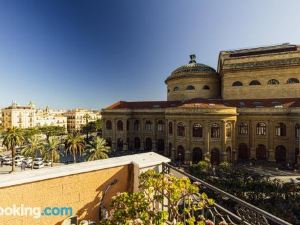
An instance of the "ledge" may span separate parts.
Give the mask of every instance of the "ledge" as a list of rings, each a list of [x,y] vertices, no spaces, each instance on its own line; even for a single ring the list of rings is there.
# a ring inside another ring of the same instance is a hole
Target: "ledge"
[[[50,179],[83,173],[105,169],[132,164],[133,163],[137,164],[141,168],[153,166],[158,165],[164,162],[170,162],[170,159],[156,153],[152,152],[147,152],[149,153],[144,153],[106,159],[80,163],[68,165],[64,165],[55,167],[44,168],[37,170],[31,170],[10,174],[0,175],[0,188],[17,185]]]

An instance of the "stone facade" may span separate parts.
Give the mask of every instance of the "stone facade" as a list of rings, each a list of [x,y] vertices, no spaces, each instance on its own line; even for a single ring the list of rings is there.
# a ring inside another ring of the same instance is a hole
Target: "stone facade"
[[[217,72],[211,67],[197,63],[193,54],[189,63],[174,70],[166,80],[168,92],[168,101],[148,102],[118,102],[102,110],[103,122],[103,136],[115,151],[125,151],[129,150],[144,151],[156,151],[169,157],[173,160],[183,163],[196,163],[203,158],[215,163],[224,161],[251,160],[270,161],[280,163],[299,163],[300,113],[300,63],[297,59],[300,54],[299,46],[284,44],[282,45],[220,52]]]

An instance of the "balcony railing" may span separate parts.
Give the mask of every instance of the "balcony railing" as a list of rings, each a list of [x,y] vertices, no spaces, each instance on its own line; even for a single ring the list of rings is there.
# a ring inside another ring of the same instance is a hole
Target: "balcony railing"
[[[293,225],[267,212],[244,201],[239,198],[220,189],[210,184],[183,171],[182,171],[175,167],[165,163],[163,163],[162,167],[163,173],[170,174],[179,177],[188,177],[191,181],[200,185],[202,191],[209,195],[209,197],[213,198],[215,201],[214,205],[206,209],[205,212],[202,212],[206,217],[214,222],[214,224],[218,224],[222,221],[226,221],[228,225],[229,224],[237,225],[239,224],[254,225]]]

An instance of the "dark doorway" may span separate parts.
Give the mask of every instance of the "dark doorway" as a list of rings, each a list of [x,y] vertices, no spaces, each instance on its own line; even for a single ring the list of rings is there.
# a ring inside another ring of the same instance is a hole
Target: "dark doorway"
[[[250,155],[249,152],[247,144],[243,143],[241,143],[240,145],[239,143],[238,150],[238,159],[242,161],[246,161],[249,160]]]
[[[192,163],[195,164],[196,164],[203,159],[202,150],[202,149],[197,147],[193,149],[192,158]]]
[[[286,150],[284,146],[280,145],[276,147],[275,152],[275,157],[276,163],[285,163],[286,161]]]
[[[147,151],[151,151],[152,149],[152,139],[150,138],[146,138],[145,143],[145,150]]]
[[[185,151],[183,147],[184,146],[179,145],[177,149],[177,161],[180,161],[178,162],[183,163],[185,159]]]
[[[220,153],[219,149],[215,148],[211,150],[211,164],[214,165],[219,165],[220,163]]]
[[[267,160],[267,156],[266,149],[265,145],[261,144],[259,144],[256,149],[256,159],[259,160]]]

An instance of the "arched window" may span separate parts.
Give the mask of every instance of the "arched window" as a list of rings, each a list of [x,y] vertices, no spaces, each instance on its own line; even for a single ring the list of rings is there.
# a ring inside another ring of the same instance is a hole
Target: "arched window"
[[[241,122],[240,124],[239,122],[238,129],[238,134],[241,135],[247,135],[248,133],[248,124],[243,122]]]
[[[134,148],[135,150],[139,150],[141,146],[140,139],[139,137],[135,137],[134,142]]]
[[[134,130],[137,131],[140,129],[140,124],[139,120],[135,120],[134,123]]]
[[[251,85],[261,85],[261,83],[259,81],[255,80],[252,81],[248,84]]]
[[[178,123],[177,126],[177,136],[182,137],[186,136],[185,135],[185,128],[183,124],[184,123]]]
[[[286,136],[286,125],[283,123],[278,123],[275,127],[275,135],[278,136]]]
[[[298,138],[300,137],[300,125],[298,124],[296,124],[295,127],[295,137]]]
[[[123,131],[123,123],[120,119],[117,123],[117,130],[119,131]]]
[[[188,85],[186,88],[186,90],[195,90],[195,87],[192,85]]]
[[[299,83],[299,80],[296,78],[291,78],[287,80],[287,84]]]
[[[196,122],[193,126],[193,130],[192,133],[193,137],[197,137],[201,138],[203,135],[203,130],[201,124],[197,123]]]
[[[173,126],[172,122],[169,122],[168,129],[169,127],[169,134],[172,135],[173,133]]]
[[[257,124],[256,127],[256,135],[266,135],[266,124],[262,122],[261,122]]]
[[[278,85],[279,83],[279,81],[275,79],[270,79],[272,80],[269,80],[267,84],[270,85]]]
[[[232,127],[231,123],[226,123],[226,136],[227,138],[231,137],[232,133]]]
[[[243,86],[243,83],[239,81],[234,81],[236,82],[233,82],[232,86]]]
[[[209,90],[211,88],[207,85],[204,85],[203,88],[205,90]]]
[[[160,120],[159,119],[157,126],[157,131],[162,132],[164,129],[164,122]]]
[[[175,86],[177,87],[174,87],[173,91],[179,91],[179,87]]]
[[[193,149],[192,154],[192,163],[195,164],[199,163],[199,161],[203,160],[203,158],[202,149],[197,147]]]
[[[211,138],[220,138],[220,126],[218,124],[214,123],[213,125],[212,123],[211,130]]]
[[[148,131],[152,131],[152,122],[148,120],[148,121],[145,122],[145,130]]]
[[[106,128],[107,130],[111,130],[112,128],[112,122],[109,120],[107,120],[106,123]]]

